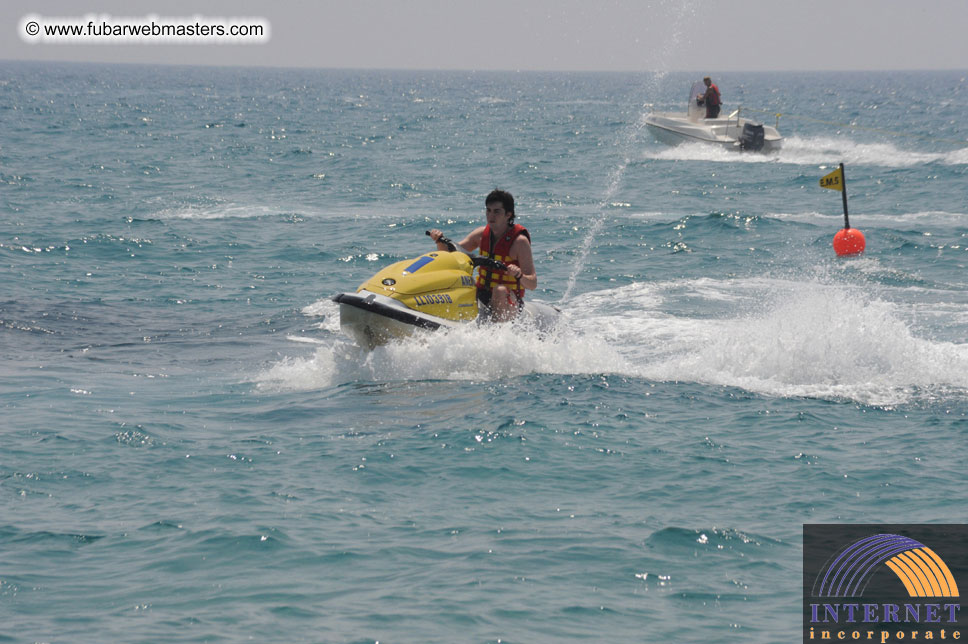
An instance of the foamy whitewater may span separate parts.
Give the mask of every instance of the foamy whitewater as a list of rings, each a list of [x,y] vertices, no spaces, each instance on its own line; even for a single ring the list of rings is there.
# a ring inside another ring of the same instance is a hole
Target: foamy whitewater
[[[653,140],[642,119],[651,110],[678,110],[696,74],[610,74],[309,71],[1,63],[0,258],[5,279],[0,304],[2,434],[0,457],[0,641],[777,642],[799,639],[803,523],[964,523],[962,453],[968,418],[968,133],[965,124],[966,72],[728,74],[716,77],[728,112],[740,107],[780,127],[785,147],[775,155],[739,154],[697,145],[668,148]],[[385,265],[433,250],[423,231],[435,227],[457,238],[483,222],[483,196],[496,186],[515,193],[519,219],[532,233],[540,287],[528,296],[561,307],[562,323],[548,336],[517,325],[463,326],[365,351],[340,332],[336,293],[351,291]],[[840,162],[846,165],[851,224],[867,235],[864,255],[838,259],[830,243],[843,221],[840,195],[818,185]]]

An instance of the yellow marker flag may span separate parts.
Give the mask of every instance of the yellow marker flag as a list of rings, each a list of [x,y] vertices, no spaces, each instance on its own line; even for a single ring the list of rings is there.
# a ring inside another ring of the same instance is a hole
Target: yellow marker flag
[[[844,192],[844,184],[842,167],[828,174],[820,179],[820,187]]]

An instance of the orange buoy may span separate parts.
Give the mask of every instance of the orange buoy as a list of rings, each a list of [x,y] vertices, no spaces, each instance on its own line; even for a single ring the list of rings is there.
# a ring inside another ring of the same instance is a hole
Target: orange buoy
[[[865,238],[862,232],[856,229],[850,228],[843,228],[837,232],[833,240],[833,247],[837,255],[841,256],[859,254],[865,250],[866,242]]]

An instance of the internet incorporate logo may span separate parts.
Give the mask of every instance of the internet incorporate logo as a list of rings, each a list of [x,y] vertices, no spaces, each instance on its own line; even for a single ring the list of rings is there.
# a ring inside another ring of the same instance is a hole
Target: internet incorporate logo
[[[968,525],[957,524],[867,525],[834,524],[830,525],[804,525],[804,641],[922,642],[941,640],[960,640],[963,628],[958,580],[968,575]]]
[[[826,569],[814,594],[818,597],[861,597],[868,582],[881,565],[885,565],[896,574],[911,597],[959,597],[957,584],[947,565],[932,549],[911,538],[895,534],[879,534],[856,541],[835,557]]]

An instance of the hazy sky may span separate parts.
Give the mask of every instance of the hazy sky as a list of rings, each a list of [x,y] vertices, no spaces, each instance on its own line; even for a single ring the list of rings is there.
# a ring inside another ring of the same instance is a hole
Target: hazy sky
[[[261,1],[5,0],[0,8],[0,60],[49,60],[339,68],[674,71],[837,70],[929,69],[968,69],[968,0],[377,0]],[[268,42],[257,44],[78,44],[28,43],[21,36],[24,16],[80,18],[92,14],[119,17],[259,17],[272,27]]]

